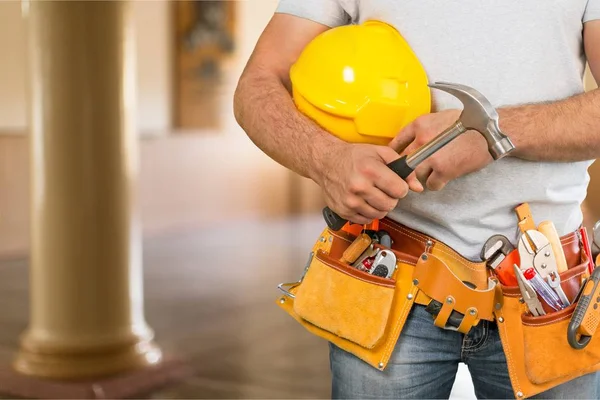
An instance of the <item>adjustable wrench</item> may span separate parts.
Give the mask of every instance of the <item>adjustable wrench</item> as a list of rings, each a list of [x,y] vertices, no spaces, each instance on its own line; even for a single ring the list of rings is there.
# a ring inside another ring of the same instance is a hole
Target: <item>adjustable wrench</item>
[[[514,274],[513,265],[518,262],[518,252],[508,238],[502,235],[494,235],[487,240],[482,249],[480,256],[483,261],[486,261],[486,265],[493,270],[500,283],[507,286],[513,286],[517,285],[516,277]]]

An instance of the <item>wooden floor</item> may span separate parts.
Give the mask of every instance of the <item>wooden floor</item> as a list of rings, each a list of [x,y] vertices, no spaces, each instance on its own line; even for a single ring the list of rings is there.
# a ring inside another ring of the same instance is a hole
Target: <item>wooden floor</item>
[[[192,379],[152,394],[151,398],[327,398],[329,394],[329,370],[326,344],[310,335],[276,306],[278,283],[297,279],[302,270],[308,251],[324,226],[320,219],[291,222],[243,223],[224,229],[194,232],[150,239],[144,243],[146,317],[164,351],[191,360],[195,373]],[[25,329],[27,321],[27,260],[0,261],[0,289],[2,304],[0,311],[0,363],[9,363],[18,344],[18,335]]]
[[[224,398],[330,398],[330,378],[326,343],[312,336],[276,306],[275,301],[278,297],[277,284],[296,280],[301,273],[310,248],[325,225],[320,217],[274,222],[242,223],[226,228],[159,237],[145,241],[145,272],[146,316],[156,333],[157,340],[165,352],[190,359],[195,375],[183,382],[143,397],[158,399]],[[0,363],[9,363],[17,347],[18,335],[25,329],[27,320],[27,260],[0,261],[0,289],[2,304],[0,311]],[[468,374],[461,373],[452,398],[469,398]]]

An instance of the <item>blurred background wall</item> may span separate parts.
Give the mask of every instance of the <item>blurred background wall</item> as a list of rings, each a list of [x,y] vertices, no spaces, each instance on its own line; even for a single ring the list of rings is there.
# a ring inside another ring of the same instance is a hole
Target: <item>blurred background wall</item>
[[[224,60],[222,78],[218,93],[220,128],[215,130],[178,130],[173,128],[174,67],[172,59],[175,45],[172,32],[172,4],[163,0],[134,2],[137,44],[138,106],[138,127],[141,144],[141,173],[139,189],[145,235],[167,231],[197,228],[228,219],[249,219],[268,218],[314,210],[320,205],[320,197],[312,182],[294,176],[262,154],[247,138],[233,118],[232,97],[238,78],[260,34],[276,7],[277,0],[243,1],[236,2],[236,51]],[[28,248],[28,213],[29,155],[27,124],[27,80],[26,27],[21,15],[21,3],[16,1],[0,2],[0,142],[0,257],[24,254]],[[307,194],[299,201],[291,195],[299,190]]]
[[[138,127],[141,144],[141,174],[139,191],[145,234],[207,226],[217,221],[242,218],[247,219],[269,218],[316,211],[321,207],[320,193],[312,182],[296,177],[263,155],[247,138],[233,118],[231,99],[238,78],[261,32],[276,6],[277,0],[236,1],[237,11],[234,53],[223,62],[224,71],[218,93],[220,129],[184,131],[173,129],[174,68],[172,60],[175,45],[172,39],[172,11],[170,2],[162,0],[135,2],[138,71]],[[28,247],[28,188],[29,184],[27,114],[27,80],[26,28],[21,15],[21,2],[0,2],[0,143],[0,257],[25,254]],[[595,204],[600,204],[600,189],[595,189],[595,176],[600,175],[595,164],[592,168],[589,209],[597,216]],[[588,77],[590,88],[595,83]]]

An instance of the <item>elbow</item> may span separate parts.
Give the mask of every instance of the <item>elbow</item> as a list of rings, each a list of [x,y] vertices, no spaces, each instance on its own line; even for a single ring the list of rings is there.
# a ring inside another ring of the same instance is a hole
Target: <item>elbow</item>
[[[240,127],[244,128],[243,107],[243,91],[244,93],[243,87],[244,83],[243,80],[243,76],[239,81],[233,96],[233,109],[234,117],[237,123]]]

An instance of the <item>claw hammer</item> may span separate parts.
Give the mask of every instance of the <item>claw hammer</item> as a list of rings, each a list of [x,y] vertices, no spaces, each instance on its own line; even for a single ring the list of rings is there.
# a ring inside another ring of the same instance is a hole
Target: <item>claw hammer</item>
[[[406,179],[417,167],[421,163],[456,138],[467,131],[472,130],[479,131],[488,143],[488,149],[492,157],[497,160],[505,156],[516,148],[511,141],[499,128],[499,115],[488,99],[476,90],[465,85],[443,82],[437,82],[427,86],[444,91],[458,98],[464,105],[463,111],[456,123],[408,156],[404,156],[388,164],[391,169],[402,178]],[[340,216],[328,207],[323,210],[324,218],[329,227],[335,231],[340,230],[348,221]]]

